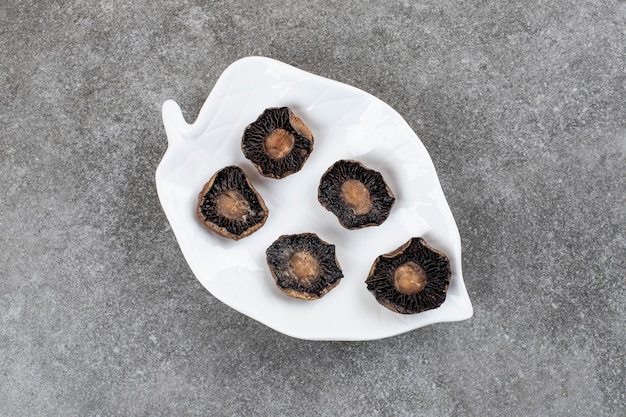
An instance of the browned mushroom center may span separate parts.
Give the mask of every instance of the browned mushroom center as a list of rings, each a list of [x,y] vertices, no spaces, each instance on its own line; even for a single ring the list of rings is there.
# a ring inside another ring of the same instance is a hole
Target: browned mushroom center
[[[309,283],[319,276],[320,268],[318,260],[308,252],[305,251],[301,252],[297,252],[290,258],[290,266],[294,273],[297,279],[301,282]]]
[[[426,285],[427,281],[425,272],[417,263],[410,261],[403,264],[397,268],[394,274],[394,285],[398,291],[404,294],[416,294],[422,291]]]
[[[373,205],[370,193],[366,186],[361,181],[351,179],[344,182],[341,186],[341,197],[346,204],[353,210],[356,215],[363,215],[369,213],[371,210]]]
[[[291,133],[283,129],[279,128],[270,132],[265,138],[264,143],[265,151],[270,158],[275,159],[281,159],[290,153],[295,143],[295,138]]]
[[[234,190],[228,190],[223,193],[217,198],[216,205],[216,209],[219,214],[224,217],[233,220],[238,220],[243,218],[248,212],[250,208],[249,204],[239,192]]]

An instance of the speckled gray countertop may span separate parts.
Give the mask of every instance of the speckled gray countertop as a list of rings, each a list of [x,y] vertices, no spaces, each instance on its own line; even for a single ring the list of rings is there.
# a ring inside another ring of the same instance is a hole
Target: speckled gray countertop
[[[366,2],[143,1],[43,2],[22,0],[0,3],[0,286],[0,416],[626,416],[625,350],[626,330],[626,71],[626,5],[623,1],[499,2],[406,1]],[[154,184],[154,172],[167,146],[159,108],[167,98],[180,103],[188,120],[193,120],[220,73],[234,60],[249,55],[265,55],[370,92],[395,108],[417,133],[431,155],[462,237],[464,278],[476,313],[469,321],[433,325],[395,337],[371,342],[308,342],[284,336],[220,303],[199,284],[186,264],[159,203]]]

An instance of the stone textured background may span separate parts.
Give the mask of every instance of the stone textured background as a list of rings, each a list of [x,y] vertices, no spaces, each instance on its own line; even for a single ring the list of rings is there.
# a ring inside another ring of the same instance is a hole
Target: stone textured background
[[[545,2],[455,1],[316,2],[274,1],[54,1],[1,1],[0,6],[0,416],[610,416],[625,415],[626,267],[626,2],[614,0]],[[261,54],[361,88],[379,97],[402,114],[429,150],[462,235],[464,276],[476,313],[470,321],[435,325],[389,339],[358,343],[300,341],[280,334],[228,308],[203,289],[188,269],[157,199],[153,174],[167,146],[159,108],[168,97],[180,103],[188,120],[193,120],[220,73],[235,59]]]

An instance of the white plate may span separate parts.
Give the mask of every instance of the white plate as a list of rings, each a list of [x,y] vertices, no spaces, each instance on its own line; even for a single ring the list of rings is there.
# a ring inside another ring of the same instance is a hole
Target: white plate
[[[207,290],[224,303],[278,331],[296,338],[315,340],[371,340],[392,336],[434,323],[464,320],[472,317],[473,311],[462,277],[460,236],[428,152],[412,130],[399,114],[379,99],[356,88],[314,75],[277,61],[261,57],[249,57],[237,61],[228,67],[219,78],[193,124],[186,124],[178,104],[168,99],[163,105],[163,118],[169,146],[156,172],[156,184],[161,203],[191,270]],[[376,257],[399,247],[412,237],[422,237],[432,246],[446,253],[451,260],[452,276],[446,301],[439,308],[414,315],[401,315],[382,307],[366,289],[365,280]],[[307,301],[288,298],[276,288],[265,261],[265,250],[279,235],[314,232],[324,240],[335,245],[344,276],[339,285],[320,300]],[[389,218],[380,226],[354,230],[343,229],[333,214],[322,207],[317,200],[317,189],[320,177],[329,166],[341,159],[355,159],[382,173],[397,198]],[[243,129],[267,107],[288,106],[308,125],[315,137],[314,150],[301,171],[280,180],[262,177],[243,155],[240,147]],[[261,229],[238,242],[218,236],[203,226],[195,216],[196,197],[205,183],[218,170],[233,163],[243,168],[269,208],[268,220]]]

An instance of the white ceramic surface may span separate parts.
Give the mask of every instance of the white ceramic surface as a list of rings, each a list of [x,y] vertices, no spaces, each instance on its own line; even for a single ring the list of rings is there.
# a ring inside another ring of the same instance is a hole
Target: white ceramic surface
[[[222,302],[278,331],[296,338],[315,340],[368,340],[389,337],[433,323],[464,320],[472,317],[473,311],[462,277],[460,236],[429,155],[422,143],[400,115],[379,99],[356,88],[314,75],[269,58],[249,57],[234,62],[221,75],[193,124],[186,123],[177,104],[169,99],[163,105],[163,117],[169,146],[156,172],[156,181],[159,198],[188,264],[203,286]],[[452,273],[447,299],[440,308],[414,315],[400,315],[380,306],[366,289],[365,280],[375,257],[396,249],[410,238],[420,236],[431,245],[447,253],[451,261]],[[265,250],[279,235],[312,232],[334,245],[345,276],[339,285],[320,300],[306,301],[286,297],[276,288],[265,261]],[[382,173],[396,197],[396,203],[389,218],[380,226],[350,231],[341,227],[333,214],[323,208],[317,201],[317,189],[320,177],[327,168],[339,159],[355,159]],[[280,180],[262,177],[243,155],[240,147],[243,129],[268,107],[289,106],[309,126],[315,137],[314,150],[301,171]],[[217,170],[232,164],[239,165],[248,175],[269,208],[269,219],[260,230],[237,242],[218,236],[201,225],[195,216],[197,196],[203,185]]]

